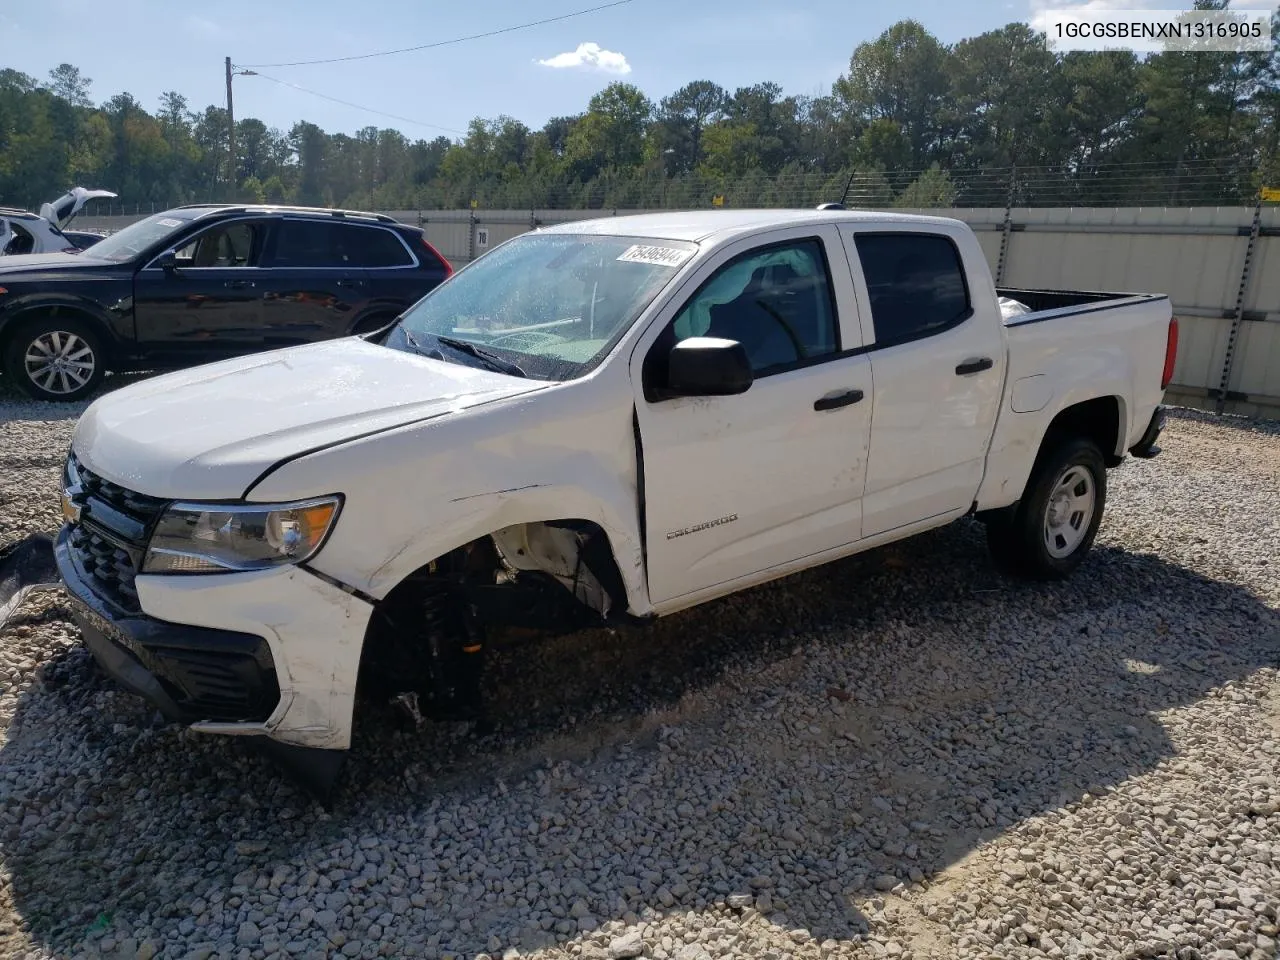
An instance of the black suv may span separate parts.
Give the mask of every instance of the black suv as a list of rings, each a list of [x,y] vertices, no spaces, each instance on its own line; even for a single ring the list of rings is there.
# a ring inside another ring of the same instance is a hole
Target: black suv
[[[36,399],[76,401],[94,390],[106,372],[175,369],[249,353],[379,330],[453,273],[451,265],[426,240],[421,230],[380,214],[325,209],[272,206],[190,205],[150,216],[98,242],[84,253],[22,256],[0,259],[0,353],[8,376]]]

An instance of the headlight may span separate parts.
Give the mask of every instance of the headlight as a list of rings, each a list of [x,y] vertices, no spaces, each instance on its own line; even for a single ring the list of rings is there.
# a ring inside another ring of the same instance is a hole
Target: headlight
[[[246,571],[305,561],[318,550],[337,516],[341,502],[339,497],[328,497],[288,504],[250,505],[224,505],[177,503],[168,509],[157,524],[149,543],[143,566],[143,573],[188,573]]]

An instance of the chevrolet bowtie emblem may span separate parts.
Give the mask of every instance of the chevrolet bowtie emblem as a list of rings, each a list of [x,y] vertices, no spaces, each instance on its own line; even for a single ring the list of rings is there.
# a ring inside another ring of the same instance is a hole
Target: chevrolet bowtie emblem
[[[61,506],[64,519],[71,524],[79,523],[81,514],[81,505],[75,498],[82,492],[77,488],[63,490],[61,494]]]

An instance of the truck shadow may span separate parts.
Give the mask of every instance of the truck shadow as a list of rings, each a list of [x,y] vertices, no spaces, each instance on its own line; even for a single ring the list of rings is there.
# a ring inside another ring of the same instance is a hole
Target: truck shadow
[[[481,741],[447,725],[410,729],[374,709],[363,722],[335,803],[326,814],[241,744],[149,727],[147,710],[97,677],[83,652],[70,646],[23,695],[0,758],[3,857],[14,905],[32,939],[61,951],[80,945],[95,927],[119,938],[145,926],[155,937],[189,929],[198,909],[214,940],[235,938],[240,898],[250,889],[383,915],[398,898],[420,898],[379,935],[403,956],[411,939],[435,936],[437,947],[475,954],[493,934],[523,950],[591,933],[608,921],[708,908],[767,880],[773,925],[841,941],[867,928],[865,910],[879,876],[934,881],[952,864],[1015,823],[1108,790],[1151,771],[1178,751],[1154,716],[1280,662],[1280,615],[1246,590],[1146,556],[1103,546],[1068,584],[1025,586],[1000,579],[987,568],[977,525],[962,523],[670,618],[645,630],[595,631],[503,650],[491,681],[499,733]],[[516,899],[550,898],[561,897],[550,929],[514,926]],[[612,837],[618,867],[576,859],[582,837]],[[429,879],[450,860],[473,879],[458,885]],[[711,833],[735,838],[732,850],[703,843]],[[383,854],[376,863],[360,841],[372,837]],[[580,898],[589,916],[571,917],[567,907]],[[1208,609],[1218,631],[1201,627]]]

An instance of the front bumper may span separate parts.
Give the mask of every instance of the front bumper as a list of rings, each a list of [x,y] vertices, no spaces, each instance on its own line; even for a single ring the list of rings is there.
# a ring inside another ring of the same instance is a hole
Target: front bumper
[[[168,717],[203,732],[266,737],[280,745],[341,751],[350,748],[359,662],[373,605],[300,567],[288,566],[248,572],[193,575],[138,574],[128,582],[134,591],[132,600],[101,575],[102,558],[96,553],[80,554],[73,540],[75,526],[67,526],[59,536],[54,554],[87,646],[106,672],[127,688],[149,699]],[[86,572],[82,562],[87,556],[97,575]]]
[[[1129,452],[1134,456],[1145,459],[1153,458],[1161,454],[1161,449],[1156,443],[1165,426],[1166,420],[1166,409],[1162,404],[1157,406],[1144,433],[1137,443],[1130,448]]]
[[[70,596],[74,618],[80,628],[86,647],[104,671],[124,687],[154,704],[169,721],[192,723],[206,721],[234,723],[267,721],[281,699],[274,660],[267,640],[253,634],[168,622],[144,614],[121,611],[96,593],[70,545],[71,527],[60,533],[54,549],[58,570]]]

